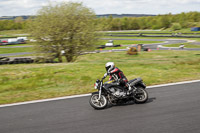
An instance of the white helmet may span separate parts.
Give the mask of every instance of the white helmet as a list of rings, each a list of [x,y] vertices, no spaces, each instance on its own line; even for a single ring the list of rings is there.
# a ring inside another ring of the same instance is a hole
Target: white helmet
[[[110,73],[115,67],[114,62],[107,62],[105,66],[107,72]]]

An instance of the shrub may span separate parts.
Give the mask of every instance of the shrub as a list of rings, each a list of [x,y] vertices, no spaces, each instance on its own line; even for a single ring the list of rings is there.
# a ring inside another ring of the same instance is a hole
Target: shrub
[[[171,28],[173,31],[178,30],[180,30],[182,28],[180,24],[178,23],[173,23],[171,27]]]
[[[127,54],[132,55],[137,55],[138,53],[137,49],[135,47],[131,47],[130,49],[129,47],[129,51],[128,49]]]

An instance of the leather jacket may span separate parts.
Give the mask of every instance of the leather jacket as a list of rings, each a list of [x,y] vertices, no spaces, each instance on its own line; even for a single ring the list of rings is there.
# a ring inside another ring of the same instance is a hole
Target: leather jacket
[[[121,85],[125,85],[128,81],[126,77],[123,73],[119,68],[115,67],[110,73],[108,73],[110,76],[109,80],[114,80],[119,81]]]

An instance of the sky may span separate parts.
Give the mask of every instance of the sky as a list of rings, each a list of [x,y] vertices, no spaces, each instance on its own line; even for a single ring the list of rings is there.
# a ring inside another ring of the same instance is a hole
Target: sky
[[[200,0],[0,0],[0,16],[10,16],[31,15],[36,15],[38,10],[41,9],[42,6],[46,6],[50,3],[69,2],[69,1],[74,2],[82,2],[84,6],[85,6],[92,9],[95,13],[99,15],[102,14],[151,14],[155,15],[162,14],[169,14],[167,13],[177,14],[182,12],[199,11],[200,13]]]

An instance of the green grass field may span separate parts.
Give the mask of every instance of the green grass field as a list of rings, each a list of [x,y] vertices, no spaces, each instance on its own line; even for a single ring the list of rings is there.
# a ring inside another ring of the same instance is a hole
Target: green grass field
[[[27,33],[26,32],[25,30],[6,30],[4,31],[0,31],[0,38],[12,38],[22,36],[31,36]]]
[[[183,43],[185,48],[200,48],[200,45],[198,45],[187,43]],[[181,45],[179,44],[171,44],[167,45],[163,45],[166,47],[179,47]]]
[[[33,52],[33,48],[31,47],[26,47],[22,48],[0,48],[0,54],[14,53],[27,52]]]
[[[135,56],[133,55],[131,56],[126,54],[125,52],[101,53],[84,55],[79,57],[76,62],[72,63],[44,64],[29,64],[7,65],[1,65],[0,68],[0,104],[19,102],[40,99],[79,94],[89,93],[95,91],[93,88],[93,85],[97,78],[101,78],[104,74],[105,70],[104,66],[106,62],[111,61],[115,62],[116,66],[122,70],[129,80],[137,77],[141,77],[147,85],[151,85],[189,80],[200,79],[200,52],[196,51],[154,51],[150,52],[142,52]]]
[[[19,102],[40,99],[79,94],[89,93],[95,91],[93,88],[93,85],[97,78],[101,78],[105,72],[104,66],[107,61],[112,61],[122,70],[129,80],[137,77],[141,77],[147,85],[151,85],[198,79],[200,79],[200,51],[153,51],[151,52],[142,52],[137,55],[127,55],[126,52],[115,52],[91,54],[83,55],[78,58],[76,62],[72,63],[43,64],[27,64],[5,65],[0,65],[0,104]],[[33,52],[32,46],[27,48],[0,48],[0,54],[10,53],[25,52]],[[114,40],[114,44],[137,44],[158,43],[158,41],[141,41],[119,40]],[[6,34],[11,37],[14,34],[23,34],[23,31],[2,31],[0,34]],[[117,37],[118,38],[123,38],[144,39],[144,37]],[[96,45],[103,45],[109,40],[102,40]],[[199,37],[191,40],[195,40],[200,41]],[[34,45],[34,43],[29,43],[25,45]],[[117,49],[115,48],[106,48],[109,49]],[[162,39],[160,38],[152,38],[155,39]],[[174,47],[180,44],[175,44]],[[127,48],[125,47],[117,47],[120,48]],[[150,39],[149,36],[145,38]],[[111,38],[117,38],[115,37],[111,37]]]

